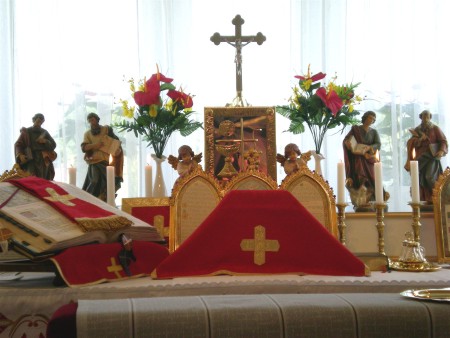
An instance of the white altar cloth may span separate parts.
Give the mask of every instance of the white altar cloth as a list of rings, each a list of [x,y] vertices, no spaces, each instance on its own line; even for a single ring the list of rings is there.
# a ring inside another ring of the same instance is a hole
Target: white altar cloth
[[[77,288],[57,287],[52,286],[53,275],[44,273],[25,273],[22,279],[12,282],[0,282],[0,317],[6,326],[0,334],[0,338],[7,337],[19,337],[25,332],[31,337],[38,336],[37,332],[45,333],[46,326],[51,316],[59,307],[72,301],[99,299],[115,299],[170,296],[244,294],[251,294],[324,293],[398,293],[408,289],[431,288],[441,288],[450,286],[450,269],[445,268],[437,271],[417,273],[393,271],[389,273],[374,272],[368,277],[345,277],[309,275],[305,276],[285,275],[249,276],[226,276],[204,277],[178,278],[170,280],[153,280],[149,278],[141,278]]]

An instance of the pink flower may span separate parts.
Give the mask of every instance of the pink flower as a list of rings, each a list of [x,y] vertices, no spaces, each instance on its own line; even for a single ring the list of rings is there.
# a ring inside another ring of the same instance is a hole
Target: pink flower
[[[343,106],[343,102],[342,100],[334,90],[330,89],[328,93],[327,93],[325,87],[320,87],[322,88],[317,89],[316,93],[318,97],[322,100],[326,107],[330,109],[334,117],[339,111]]]

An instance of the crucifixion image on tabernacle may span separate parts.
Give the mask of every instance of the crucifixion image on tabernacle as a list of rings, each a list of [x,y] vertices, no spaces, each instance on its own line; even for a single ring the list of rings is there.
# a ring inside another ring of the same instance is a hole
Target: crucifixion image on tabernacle
[[[242,94],[243,87],[242,84],[242,48],[248,44],[252,42],[257,42],[258,45],[260,45],[267,39],[260,31],[256,35],[250,36],[242,36],[242,26],[245,22],[240,15],[236,15],[234,19],[232,20],[232,24],[235,25],[235,36],[222,36],[217,32],[213,34],[210,39],[215,45],[219,45],[221,42],[225,42],[233,46],[236,50],[235,58],[236,68],[236,96],[233,100],[231,104],[227,104],[227,106],[240,107],[249,106],[246,102],[244,105],[244,101]]]

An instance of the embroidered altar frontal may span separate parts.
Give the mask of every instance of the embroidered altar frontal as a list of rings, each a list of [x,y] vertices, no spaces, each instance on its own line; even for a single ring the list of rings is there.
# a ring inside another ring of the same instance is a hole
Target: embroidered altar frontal
[[[152,273],[152,277],[160,279],[189,276],[200,276],[226,274],[236,275],[243,274],[308,274],[346,276],[363,276],[368,274],[365,265],[357,258],[334,237],[287,191],[266,191],[236,190],[228,193],[213,211],[189,238],[185,240],[175,252],[164,260]]]

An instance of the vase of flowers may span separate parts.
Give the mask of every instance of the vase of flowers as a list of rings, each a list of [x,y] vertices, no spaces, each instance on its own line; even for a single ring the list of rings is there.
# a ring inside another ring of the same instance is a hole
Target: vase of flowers
[[[313,154],[320,160],[324,158],[321,153],[321,149],[324,137],[329,129],[338,128],[342,132],[347,125],[357,124],[356,116],[360,113],[354,109],[354,105],[362,100],[360,97],[355,95],[355,89],[360,83],[340,85],[336,84],[336,76],[327,84],[323,84],[319,81],[323,79],[327,76],[322,72],[312,75],[311,74],[309,65],[307,75],[298,75],[294,77],[299,79],[299,83],[293,89],[293,93],[289,100],[289,105],[276,106],[276,111],[281,115],[287,117],[290,121],[290,125],[287,131],[297,134],[304,133],[306,125],[310,131],[314,141],[315,147]]]
[[[130,105],[128,100],[121,100],[123,114],[127,119],[121,121],[115,124],[119,131],[134,132],[136,137],[141,136],[154,151],[154,158],[157,164],[157,170],[154,187],[154,197],[162,197],[166,195],[165,185],[160,167],[165,158],[163,153],[169,139],[174,132],[179,131],[182,136],[187,136],[202,126],[201,122],[191,120],[193,101],[192,96],[177,89],[172,83],[173,79],[167,77],[162,74],[158,70],[156,74],[151,75],[150,79],[139,80],[137,88],[134,79],[129,80],[131,95],[134,101],[135,105]],[[158,180],[158,165],[160,174]]]

